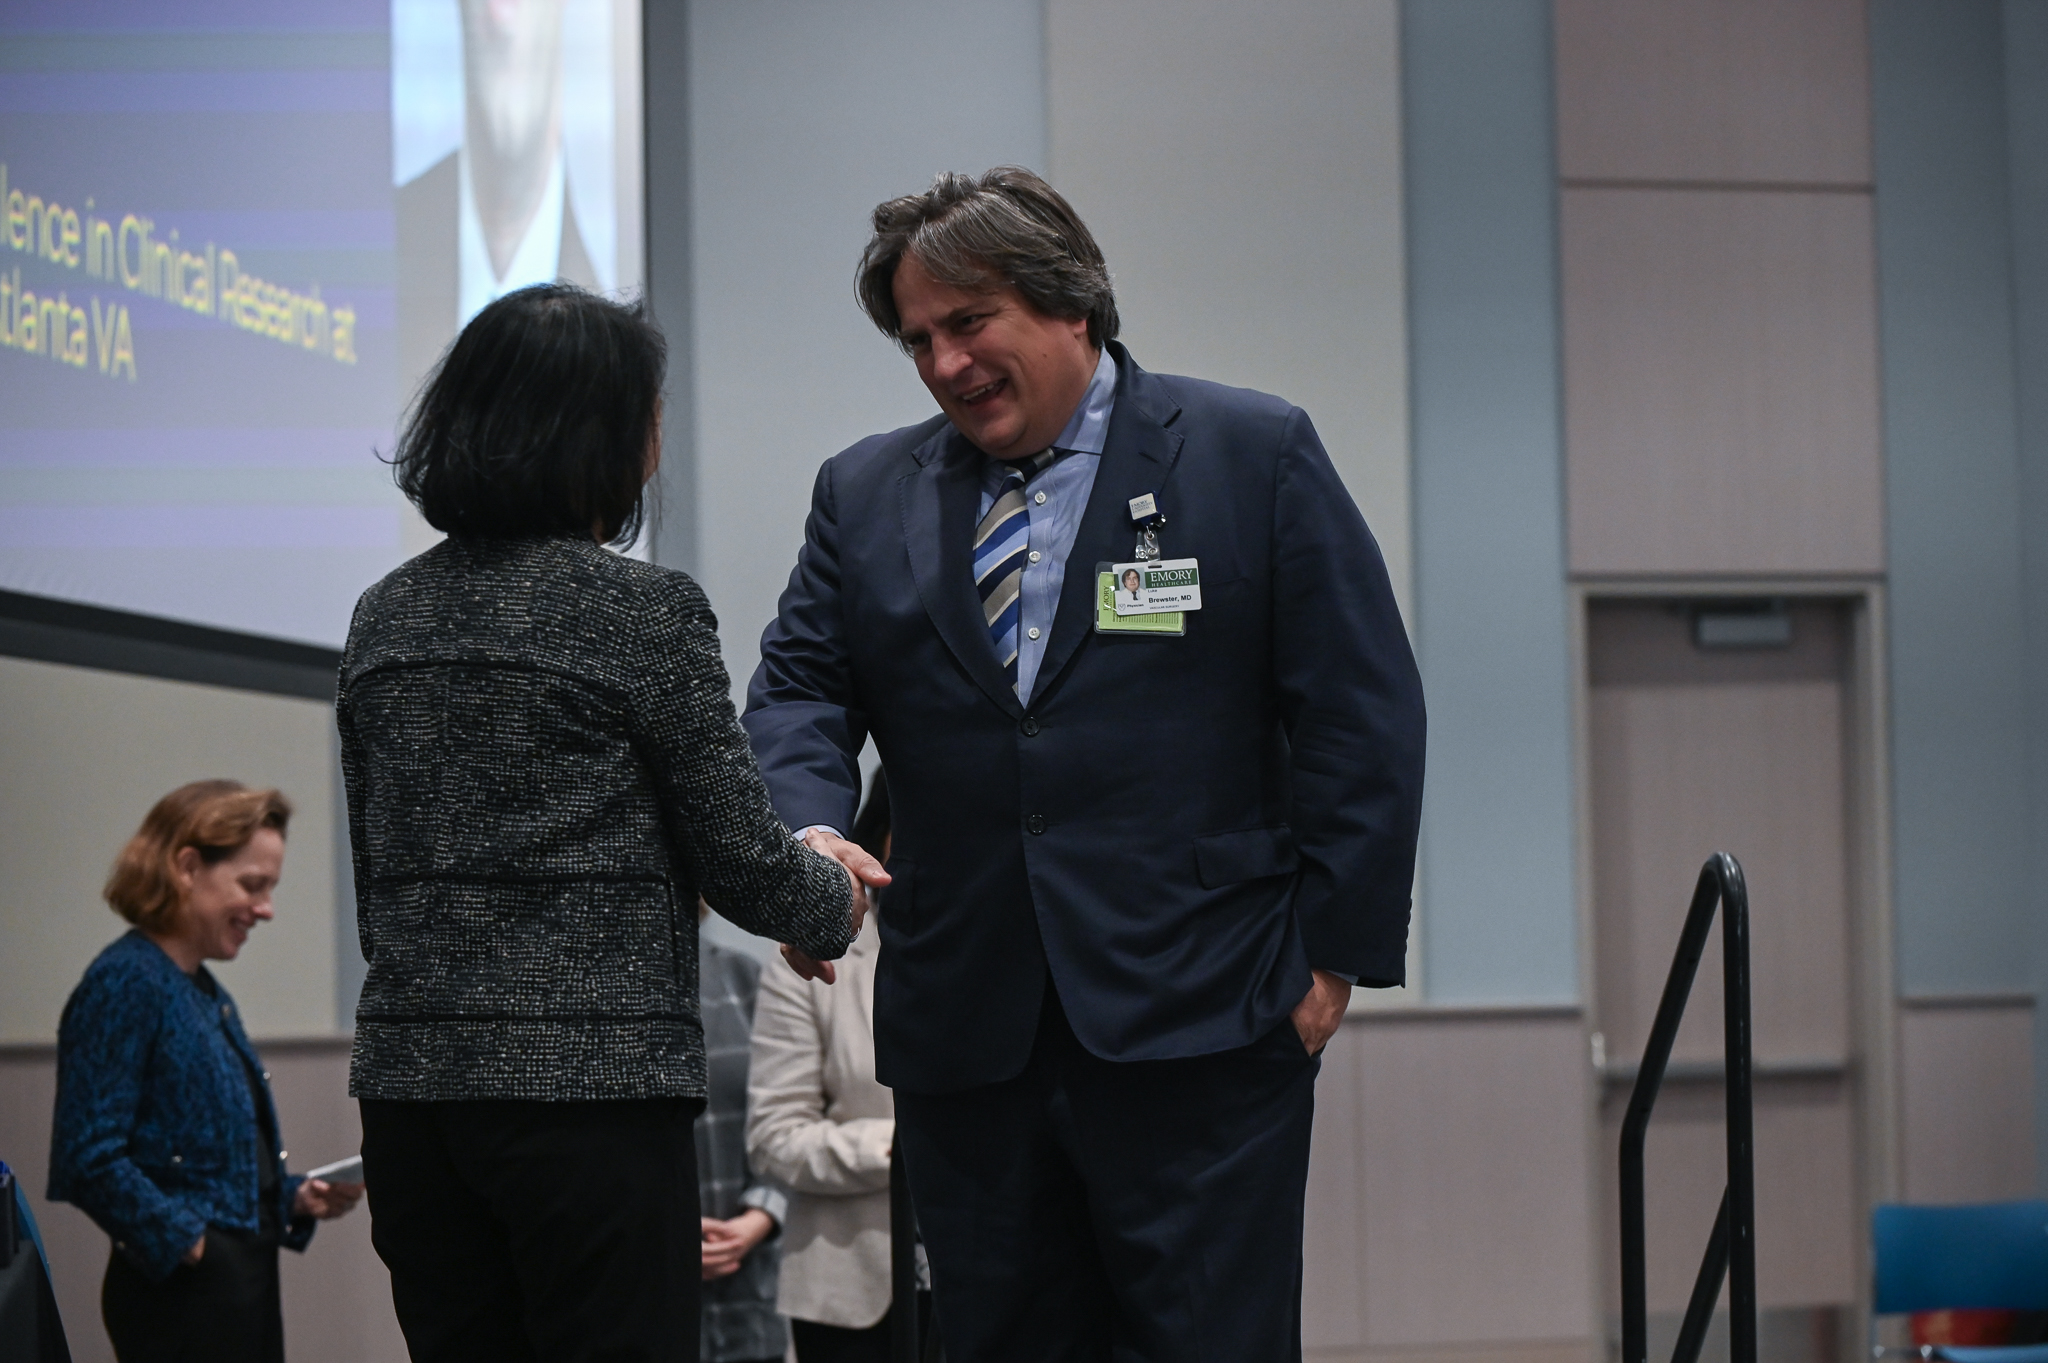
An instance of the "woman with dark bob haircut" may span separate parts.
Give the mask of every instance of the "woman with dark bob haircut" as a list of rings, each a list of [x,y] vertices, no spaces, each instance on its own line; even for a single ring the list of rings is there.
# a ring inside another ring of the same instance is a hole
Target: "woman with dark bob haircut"
[[[607,550],[633,538],[658,457],[664,340],[640,311],[561,284],[522,289],[490,304],[463,329],[416,403],[395,455],[398,484],[447,539],[374,585],[359,602],[342,661],[337,704],[366,980],[358,1010],[350,1084],[361,1105],[374,1244],[391,1273],[395,1306],[413,1359],[696,1359],[700,1229],[692,1124],[706,1096],[694,907],[700,894],[734,923],[822,958],[843,955],[857,926],[847,872],[798,843],[777,819],[732,706],[712,611],[693,579]]]

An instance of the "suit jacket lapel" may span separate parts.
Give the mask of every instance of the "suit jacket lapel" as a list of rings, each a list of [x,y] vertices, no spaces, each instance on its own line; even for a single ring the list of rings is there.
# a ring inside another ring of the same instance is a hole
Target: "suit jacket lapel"
[[[981,455],[949,425],[944,427],[913,453],[920,467],[904,475],[898,483],[901,515],[911,569],[921,601],[939,634],[970,676],[996,703],[1013,714],[1021,714],[1021,707],[1009,681],[996,660],[973,582],[972,543],[979,499]]]
[[[1158,380],[1138,367],[1121,345],[1110,342],[1119,370],[1118,390],[1103,453],[1066,569],[1050,640],[1034,683],[1034,698],[1044,697],[1093,628],[1096,605],[1095,563],[1128,561],[1136,539],[1127,503],[1143,493],[1160,491],[1167,483],[1185,438],[1170,428],[1180,409]]]

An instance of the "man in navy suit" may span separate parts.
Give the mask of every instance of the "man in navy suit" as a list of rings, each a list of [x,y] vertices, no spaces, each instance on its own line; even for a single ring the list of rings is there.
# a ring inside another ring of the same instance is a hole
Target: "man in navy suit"
[[[942,414],[856,444],[822,466],[797,563],[750,688],[746,724],[780,812],[810,842],[887,892],[875,1002],[878,1076],[896,1091],[898,1125],[949,1360],[1298,1359],[1302,1216],[1317,1056],[1342,1019],[1352,986],[1401,983],[1421,786],[1424,719],[1418,676],[1378,548],[1303,412],[1272,396],[1143,371],[1121,345],[1108,271],[1093,237],[1058,193],[1030,171],[1003,168],[879,205],[859,278],[863,307],[911,356]],[[842,839],[858,799],[857,755],[871,734],[890,775],[894,844],[886,872]],[[1118,614],[1122,567],[1134,563],[1199,589],[1179,613]],[[829,967],[787,951],[798,970],[829,977]]]

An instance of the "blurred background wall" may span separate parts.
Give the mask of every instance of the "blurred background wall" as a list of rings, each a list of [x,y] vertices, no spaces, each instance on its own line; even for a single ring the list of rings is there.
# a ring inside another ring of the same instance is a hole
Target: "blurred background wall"
[[[716,605],[737,693],[794,556],[818,463],[862,435],[922,419],[932,408],[911,367],[856,311],[850,286],[869,208],[946,170],[1016,162],[1046,171],[1100,235],[1141,364],[1274,391],[1307,408],[1388,554],[1429,690],[1432,748],[1410,988],[1357,1009],[1325,1059],[1309,1206],[1303,1343],[1317,1360],[1584,1360],[1605,1356],[1614,1313],[1612,1132],[1698,862],[1723,845],[1746,862],[1757,916],[1760,1259],[1771,1357],[1846,1358],[1859,1347],[1869,1203],[2035,1195],[2048,1162],[2048,901],[2030,853],[2048,842],[2048,12],[2045,0],[1214,0],[888,0],[834,8],[780,0],[665,0],[645,5],[647,289],[673,347],[656,559],[696,573]],[[155,795],[213,773],[283,784],[300,806],[277,917],[226,975],[271,1066],[297,1168],[355,1149],[346,1037],[360,980],[327,709],[317,698],[241,690],[232,674],[173,680],[44,648],[0,627],[0,863],[9,869],[0,970],[0,1154],[42,1187],[57,1010],[88,959],[120,926],[96,899],[107,862]],[[1652,1307],[1672,1330],[1720,1184],[1711,1018],[1690,1024],[1652,1142]],[[300,1362],[403,1357],[362,1215],[323,1228],[308,1257],[286,1256],[290,1346]],[[75,1209],[39,1203],[77,1358],[107,1358],[96,1317],[105,1240]],[[1784,636],[1771,648],[1702,648],[1703,618],[1744,617]],[[1708,960],[1697,1011],[1711,1012],[1719,965]]]

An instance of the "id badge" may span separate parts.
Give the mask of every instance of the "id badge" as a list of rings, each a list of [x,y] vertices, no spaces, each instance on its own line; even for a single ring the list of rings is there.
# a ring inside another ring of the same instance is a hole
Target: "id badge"
[[[1145,614],[1119,614],[1118,603],[1120,570],[1133,566],[1101,562],[1096,565],[1097,599],[1094,631],[1101,634],[1126,634],[1177,637],[1185,635],[1185,614],[1179,611]]]
[[[1113,607],[1120,618],[1192,611],[1201,609],[1199,569],[1197,559],[1186,559],[1138,561],[1111,565],[1116,580]]]

